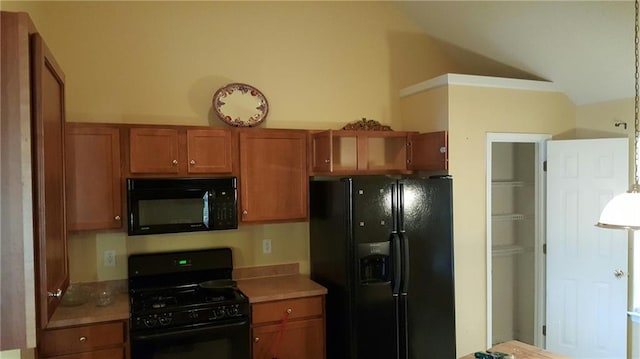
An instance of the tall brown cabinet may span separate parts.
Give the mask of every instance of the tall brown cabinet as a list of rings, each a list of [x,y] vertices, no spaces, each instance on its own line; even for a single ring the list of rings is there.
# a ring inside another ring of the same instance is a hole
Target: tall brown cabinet
[[[1,12],[2,38],[2,67],[1,71],[2,113],[0,143],[1,171],[1,200],[2,246],[1,257],[2,293],[1,350],[35,347],[35,330],[45,328],[69,281],[66,241],[64,171],[64,92],[64,75],[51,53],[26,14]]]

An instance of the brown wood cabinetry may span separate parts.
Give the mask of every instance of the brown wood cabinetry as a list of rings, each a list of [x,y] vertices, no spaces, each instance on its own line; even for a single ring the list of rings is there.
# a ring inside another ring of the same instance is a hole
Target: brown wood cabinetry
[[[98,358],[123,359],[127,357],[127,321],[114,321],[116,322],[102,323],[58,329],[45,330],[42,334],[38,350],[40,358],[50,358],[63,359]]]
[[[402,174],[409,173],[415,170],[445,170],[447,165],[447,153],[446,132],[428,133],[422,134],[411,132],[377,131],[361,131],[329,130],[310,134],[310,169],[311,175],[327,174],[338,175],[363,174]]]
[[[147,174],[176,176],[181,175],[190,175],[224,173],[231,173],[233,168],[232,163],[232,142],[231,129],[216,129],[172,127],[157,127],[132,127],[129,131],[129,173],[134,176]]]
[[[303,220],[307,218],[308,177],[307,164],[307,135],[306,131],[296,130],[242,129],[239,134],[240,174],[240,210],[242,222],[270,222]]]
[[[25,261],[26,256],[33,256],[33,223],[34,219],[32,211],[32,155],[29,144],[31,143],[31,109],[30,56],[29,35],[35,31],[27,13],[12,13],[1,11],[0,16],[1,69],[0,80],[0,103],[1,107],[0,138],[0,235],[2,239],[0,255],[0,272],[2,276],[0,315],[0,351],[36,346],[35,319],[36,315],[33,311],[35,292],[32,284],[35,278],[33,261]]]
[[[39,318],[40,328],[45,328],[69,282],[65,207],[65,175],[64,152],[65,122],[65,92],[64,75],[41,37],[34,33],[31,37],[33,59],[32,66],[33,91],[32,98],[33,103],[32,140],[34,183],[34,238],[36,255],[35,259],[38,275],[36,299],[39,306]]]
[[[325,348],[324,296],[309,297],[252,304],[253,359],[270,359],[276,357],[280,359],[324,359],[326,355]]]
[[[66,124],[66,184],[67,206],[67,227],[69,231],[111,229],[117,229],[122,227],[122,202],[120,148],[120,128],[113,126],[97,126],[82,124]]]

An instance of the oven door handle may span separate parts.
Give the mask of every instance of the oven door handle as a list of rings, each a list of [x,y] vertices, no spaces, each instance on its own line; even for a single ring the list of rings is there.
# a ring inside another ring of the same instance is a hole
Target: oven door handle
[[[209,325],[205,327],[191,328],[176,328],[167,332],[148,334],[131,334],[131,340],[146,341],[159,340],[169,338],[175,338],[196,335],[205,333],[207,334],[228,333],[229,330],[237,329],[249,325],[248,319],[241,322],[219,325]]]

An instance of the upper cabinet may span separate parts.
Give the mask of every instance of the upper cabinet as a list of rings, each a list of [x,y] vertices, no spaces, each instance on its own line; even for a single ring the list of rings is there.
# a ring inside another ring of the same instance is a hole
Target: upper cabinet
[[[281,222],[307,219],[308,176],[307,169],[307,132],[301,130],[249,129],[240,129],[239,138],[240,168],[240,185],[241,221],[245,223],[254,222]]]
[[[34,238],[38,275],[36,298],[39,308],[39,318],[40,328],[45,328],[69,283],[65,209],[65,173],[64,152],[65,124],[65,88],[64,75],[41,37],[34,33],[31,37],[32,51],[32,80],[33,86],[32,99],[33,103],[32,140],[34,183]]]
[[[189,175],[227,173],[232,173],[232,142],[231,129],[207,129],[172,127],[132,127],[129,131],[129,172],[132,176],[143,175]]]
[[[447,132],[427,133],[423,134],[408,132],[384,131],[359,131],[329,130],[311,134],[309,143],[311,175],[329,174],[334,175],[369,174],[403,174],[418,170],[446,170],[448,163]]]
[[[67,227],[69,231],[110,229],[118,229],[122,227],[123,210],[122,205],[120,131],[119,127],[111,126],[69,123],[66,127],[66,185],[67,207]]]

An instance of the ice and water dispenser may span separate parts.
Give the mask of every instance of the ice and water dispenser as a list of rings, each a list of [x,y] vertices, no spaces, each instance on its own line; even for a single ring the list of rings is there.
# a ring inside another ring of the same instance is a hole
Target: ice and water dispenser
[[[376,284],[381,284],[390,282],[391,278],[390,271],[391,265],[390,246],[390,242],[386,241],[385,242],[363,243],[358,244],[358,257],[360,273],[359,281],[361,285]]]

